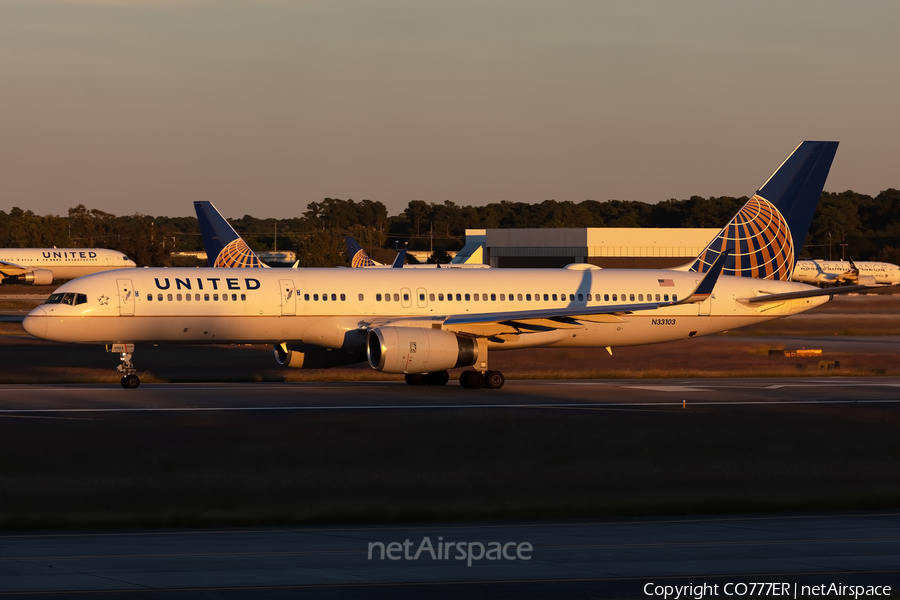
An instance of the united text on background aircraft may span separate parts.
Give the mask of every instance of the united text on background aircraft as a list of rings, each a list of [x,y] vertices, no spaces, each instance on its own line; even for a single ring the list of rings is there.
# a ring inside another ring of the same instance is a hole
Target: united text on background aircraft
[[[135,263],[122,253],[114,250],[94,248],[1,248],[0,253],[0,277],[3,283],[22,283],[34,285],[49,285],[55,280],[70,279],[94,273],[111,270],[136,267]]]
[[[366,361],[381,372],[405,374],[408,384],[444,385],[449,379],[448,369],[474,366],[460,375],[461,386],[499,388],[504,380],[502,373],[489,369],[489,352],[534,347],[611,347],[647,344],[697,337],[795,314],[825,302],[836,292],[790,281],[791,276],[837,148],[837,142],[802,142],[698,257],[689,270],[597,269],[583,263],[559,270],[327,269],[142,269],[127,273],[101,273],[66,284],[24,319],[24,328],[35,337],[64,342],[107,344],[120,355],[123,387],[139,385],[132,354],[135,343],[272,343],[279,361],[290,366],[307,366],[307,356],[328,357],[327,365]],[[82,295],[87,301],[75,307],[58,303],[64,294]],[[842,292],[865,289],[865,285],[838,289]]]
[[[792,279],[796,281],[823,286],[887,284],[892,285],[900,284],[900,266],[891,263],[868,261],[859,261],[801,260],[796,263]]]

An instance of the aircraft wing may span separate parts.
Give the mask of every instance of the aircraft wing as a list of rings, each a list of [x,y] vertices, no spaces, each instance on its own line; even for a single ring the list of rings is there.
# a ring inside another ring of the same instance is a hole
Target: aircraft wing
[[[833,288],[802,290],[803,291],[775,294],[771,294],[738,300],[749,304],[775,302],[821,296],[851,293],[862,293],[886,287],[885,285],[853,285]]]
[[[6,276],[12,276],[27,272],[34,270],[29,267],[23,267],[14,263],[0,261],[0,273]]]
[[[686,298],[680,301],[662,302],[649,302],[585,307],[563,307],[547,309],[516,311],[508,311],[474,314],[452,315],[443,320],[444,326],[456,327],[462,325],[489,324],[494,323],[518,329],[527,329],[536,327],[541,330],[580,327],[579,321],[602,322],[622,322],[621,315],[640,311],[653,310],[662,307],[703,302],[710,296],[726,262],[731,253],[730,249],[722,252],[707,272],[695,290]]]

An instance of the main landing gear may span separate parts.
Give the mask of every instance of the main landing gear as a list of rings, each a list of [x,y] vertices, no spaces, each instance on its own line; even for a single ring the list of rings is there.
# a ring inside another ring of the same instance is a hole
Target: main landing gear
[[[121,364],[117,367],[117,371],[122,372],[121,384],[123,388],[130,389],[136,388],[140,385],[140,381],[133,364],[132,358],[133,346],[131,351],[120,352],[120,358]]]
[[[502,388],[505,382],[505,378],[502,372],[488,370],[483,373],[473,370],[471,371],[465,371],[461,374],[459,379],[461,387],[469,389],[479,389],[483,388],[492,389],[498,389]]]

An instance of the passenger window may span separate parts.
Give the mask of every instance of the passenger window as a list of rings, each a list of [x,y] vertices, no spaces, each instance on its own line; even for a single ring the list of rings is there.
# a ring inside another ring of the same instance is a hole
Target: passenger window
[[[444,295],[443,293],[439,293],[438,296],[438,301],[444,301]]]
[[[618,295],[614,294],[612,296],[612,301],[617,301],[617,296]]]
[[[379,293],[377,293],[375,297],[377,302],[381,302],[382,300],[382,295]]]
[[[409,295],[408,293],[404,293],[403,296],[403,300],[406,302],[410,301],[409,300]]]
[[[526,294],[525,297],[526,297],[526,301],[531,301],[531,294]]]
[[[344,293],[341,293],[340,296],[340,300],[342,301],[346,301],[346,297]]]
[[[322,301],[328,301],[328,295],[327,293],[323,293],[322,296]]]
[[[456,296],[456,301],[461,301],[461,294],[457,293]]]
[[[176,294],[176,297],[177,301],[182,301],[182,294],[178,293],[180,294]]]
[[[474,295],[474,300],[477,301],[479,300],[479,294],[477,293],[475,294]]]
[[[306,293],[304,295],[304,299],[305,301],[309,301],[310,299],[310,294]]]
[[[152,294],[148,294],[147,299],[149,301],[153,301],[153,296]]]
[[[208,293],[207,293],[205,294],[204,295],[204,301],[209,301],[210,299],[210,297]]]
[[[333,293],[332,295],[331,293],[331,300],[333,301],[337,301],[337,295]],[[342,300],[344,299],[342,293]]]
[[[677,301],[677,295],[673,294],[672,297],[672,301]]]
[[[500,301],[506,301],[505,294],[500,294]],[[493,300],[493,296],[492,294],[492,298]]]
[[[471,297],[469,293],[467,293],[464,295],[465,301],[470,301],[471,299]]]
[[[191,301],[192,299],[192,298],[191,294],[185,294],[185,300],[187,301]]]
[[[575,299],[575,295],[574,294],[570,294],[569,296],[569,300],[572,301],[576,300]],[[579,294],[579,300],[581,300],[581,294]]]
[[[246,301],[246,294],[243,294],[242,292],[241,297],[241,301]]]
[[[399,301],[399,295],[398,293],[394,293],[393,296],[394,301]],[[404,295],[406,300],[408,300],[408,296],[406,295]]]
[[[604,301],[609,301],[610,299],[609,294],[605,294],[604,297]]]
[[[360,302],[364,301],[364,294],[360,293],[359,295],[358,293],[358,299]]]
[[[419,295],[419,299],[420,301],[424,301],[425,299],[425,295],[424,293],[420,293]]]
[[[670,295],[666,294],[664,296],[664,301],[668,301],[669,300],[669,296]]]
[[[552,295],[552,300],[555,301],[557,301],[557,295],[555,294]],[[546,300],[546,295],[545,298]]]
[[[491,301],[496,301],[496,294],[491,293],[493,294],[490,295]],[[503,295],[501,293],[501,301]]]
[[[522,294],[518,294],[517,296],[517,300],[520,301],[524,300],[523,299],[523,295]],[[528,299],[530,300],[530,296]]]
[[[655,299],[656,301],[660,301],[660,295],[658,294],[656,294]]]
[[[216,294],[213,294],[213,301],[217,301],[219,300],[219,296],[216,292]]]
[[[583,301],[584,299],[584,295],[581,293],[579,293],[578,296],[578,301]]]
[[[634,294],[630,294],[630,301],[635,301],[635,296]]]
[[[313,294],[313,299],[314,301],[318,301],[319,299],[318,294]]]
[[[638,300],[641,301],[643,301],[643,294],[639,294],[638,296]]]
[[[430,293],[429,296],[429,301],[435,301],[435,295],[434,293]]]
[[[222,296],[222,300],[224,301],[228,301],[228,294],[223,294]]]

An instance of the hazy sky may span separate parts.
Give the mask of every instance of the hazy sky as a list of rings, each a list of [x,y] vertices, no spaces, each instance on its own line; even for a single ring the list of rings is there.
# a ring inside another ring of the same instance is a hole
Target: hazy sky
[[[672,197],[751,194],[804,138],[841,141],[826,190],[874,193],[900,185],[900,84],[896,27],[900,20],[900,1],[696,1],[282,0],[0,0],[0,210],[14,206],[60,215],[78,203],[119,214],[193,215],[192,200],[211,200],[228,216],[287,217],[301,215],[309,202],[329,197],[379,200],[395,215],[412,199],[463,204],[514,201],[627,199],[654,202]]]

